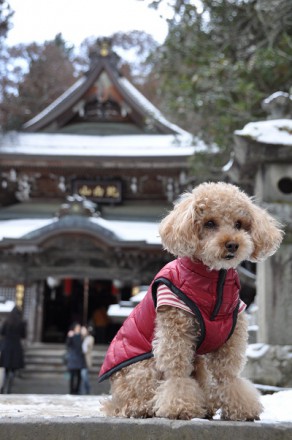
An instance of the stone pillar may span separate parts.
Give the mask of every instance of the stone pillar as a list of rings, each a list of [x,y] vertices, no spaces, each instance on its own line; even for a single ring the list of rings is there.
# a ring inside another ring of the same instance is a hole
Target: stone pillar
[[[234,161],[228,173],[232,181],[247,190],[261,206],[265,208],[283,225],[285,236],[281,246],[277,253],[264,262],[257,265],[257,287],[258,321],[259,325],[258,342],[286,345],[292,344],[292,222],[292,120],[271,120],[247,124],[244,129],[235,132]]]
[[[256,300],[258,307],[258,330],[257,341],[273,345],[292,345],[292,250],[292,246],[284,243],[280,248],[276,254],[263,263],[257,264],[257,291]]]
[[[247,368],[245,372],[248,377],[258,383],[271,383],[268,377],[273,378],[273,385],[284,386],[291,386],[292,359],[291,355],[292,349],[292,119],[283,119],[257,122],[248,124],[241,130],[235,132],[234,160],[228,172],[231,181],[243,188],[251,195],[255,197],[256,201],[281,223],[285,232],[284,239],[278,251],[264,262],[257,264],[257,283],[256,302],[258,306],[257,319],[258,324],[257,345],[249,347]]]
[[[284,163],[274,151],[276,146],[267,144],[261,148],[263,156],[259,163],[255,178],[254,193],[261,204],[275,217],[282,223],[285,231],[284,239],[279,250],[264,262],[257,265],[257,293],[256,297],[258,308],[258,341],[274,345],[287,345],[292,344],[292,244],[291,238],[292,234],[292,134],[291,136],[291,146]],[[270,121],[268,126],[272,125],[274,121]]]

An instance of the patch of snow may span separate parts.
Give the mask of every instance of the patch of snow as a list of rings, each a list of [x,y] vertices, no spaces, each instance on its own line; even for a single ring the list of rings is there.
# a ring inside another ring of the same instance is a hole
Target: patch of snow
[[[78,417],[82,418],[101,417],[105,416],[101,413],[100,408],[103,397],[99,396],[91,396],[53,395],[2,395],[0,403],[0,418],[7,417],[14,417],[27,419],[29,417],[42,417],[45,419],[50,419],[53,417]]]
[[[261,415],[261,421],[268,422],[292,422],[292,390],[285,391],[281,391],[273,394],[261,396],[261,400],[264,407],[264,411]]]
[[[135,305],[142,301],[144,298],[148,290],[148,286],[145,286],[145,290],[143,290],[134,296],[131,297],[130,300],[133,304],[134,305]]]
[[[102,401],[108,396],[72,396],[67,394],[63,395],[45,395],[41,394],[35,395],[5,394],[1,396],[0,405],[0,410],[1,418],[7,417],[12,418],[24,419],[36,417],[45,419],[49,419],[53,417],[79,417],[77,418],[105,417],[101,410]],[[261,419],[254,423],[278,423],[283,422],[292,423],[292,389],[286,390],[272,394],[261,396],[261,401],[264,407],[264,411],[261,415]],[[203,420],[207,423],[212,423],[208,420]],[[219,419],[219,412],[215,418]],[[199,419],[193,419],[194,422]]]
[[[292,404],[292,390],[288,388],[288,390],[277,392],[273,394],[265,395],[261,396],[261,402],[264,408],[263,412],[260,416],[260,420],[254,423],[267,423],[292,422],[292,410],[291,412]],[[220,419],[220,411],[218,411],[213,419],[217,420]]]
[[[248,358],[255,359],[259,359],[265,355],[269,349],[269,345],[268,344],[260,343],[257,343],[253,344],[249,344],[247,350],[246,354]]]
[[[114,304],[110,305],[107,311],[107,314],[110,318],[113,323],[117,323],[122,324],[132,311],[134,306],[133,304],[133,307],[124,307],[119,304]]]
[[[255,122],[248,123],[242,130],[236,130],[235,133],[238,136],[246,137],[250,137],[256,141],[268,144],[283,145],[292,145],[292,119],[274,119],[276,120],[271,120]]]
[[[234,158],[231,156],[228,162],[222,167],[222,171],[226,173],[231,169],[234,162]]]
[[[0,418],[21,418],[26,419],[35,417],[47,419],[55,417],[63,417],[94,418],[105,417],[101,410],[101,405],[106,396],[83,396],[61,395],[10,395],[1,395],[0,406]],[[254,423],[276,423],[285,422],[292,423],[292,389],[287,390],[268,395],[261,396],[261,400],[264,407],[264,411],[261,415],[261,420]],[[206,423],[212,423],[211,421],[205,420]],[[215,418],[219,419],[219,412]],[[193,419],[194,422],[199,419]]]
[[[248,328],[250,331],[258,331],[259,327],[258,325],[254,324],[253,325],[249,325]]]

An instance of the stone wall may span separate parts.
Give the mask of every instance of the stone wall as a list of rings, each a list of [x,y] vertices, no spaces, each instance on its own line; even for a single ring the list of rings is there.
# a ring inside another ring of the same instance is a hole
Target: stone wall
[[[292,387],[292,345],[270,345],[259,343],[249,345],[247,353],[248,362],[247,363],[244,372],[244,376],[247,377],[255,383],[278,387]]]

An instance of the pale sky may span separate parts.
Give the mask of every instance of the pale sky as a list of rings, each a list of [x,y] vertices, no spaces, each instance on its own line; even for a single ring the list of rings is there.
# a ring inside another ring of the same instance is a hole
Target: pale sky
[[[13,27],[8,33],[7,44],[12,45],[20,43],[40,42],[53,39],[57,33],[61,32],[66,41],[78,47],[85,38],[90,37],[108,36],[119,31],[125,32],[133,30],[140,30],[151,34],[159,43],[163,42],[167,34],[167,25],[165,19],[156,11],[147,7],[149,0],[7,0],[15,13],[12,21]]]

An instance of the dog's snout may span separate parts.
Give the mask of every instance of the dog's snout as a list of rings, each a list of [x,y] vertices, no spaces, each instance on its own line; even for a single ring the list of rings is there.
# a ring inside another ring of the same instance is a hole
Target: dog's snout
[[[235,242],[229,241],[225,243],[225,246],[228,251],[232,253],[234,253],[238,250],[239,246],[239,244]]]

